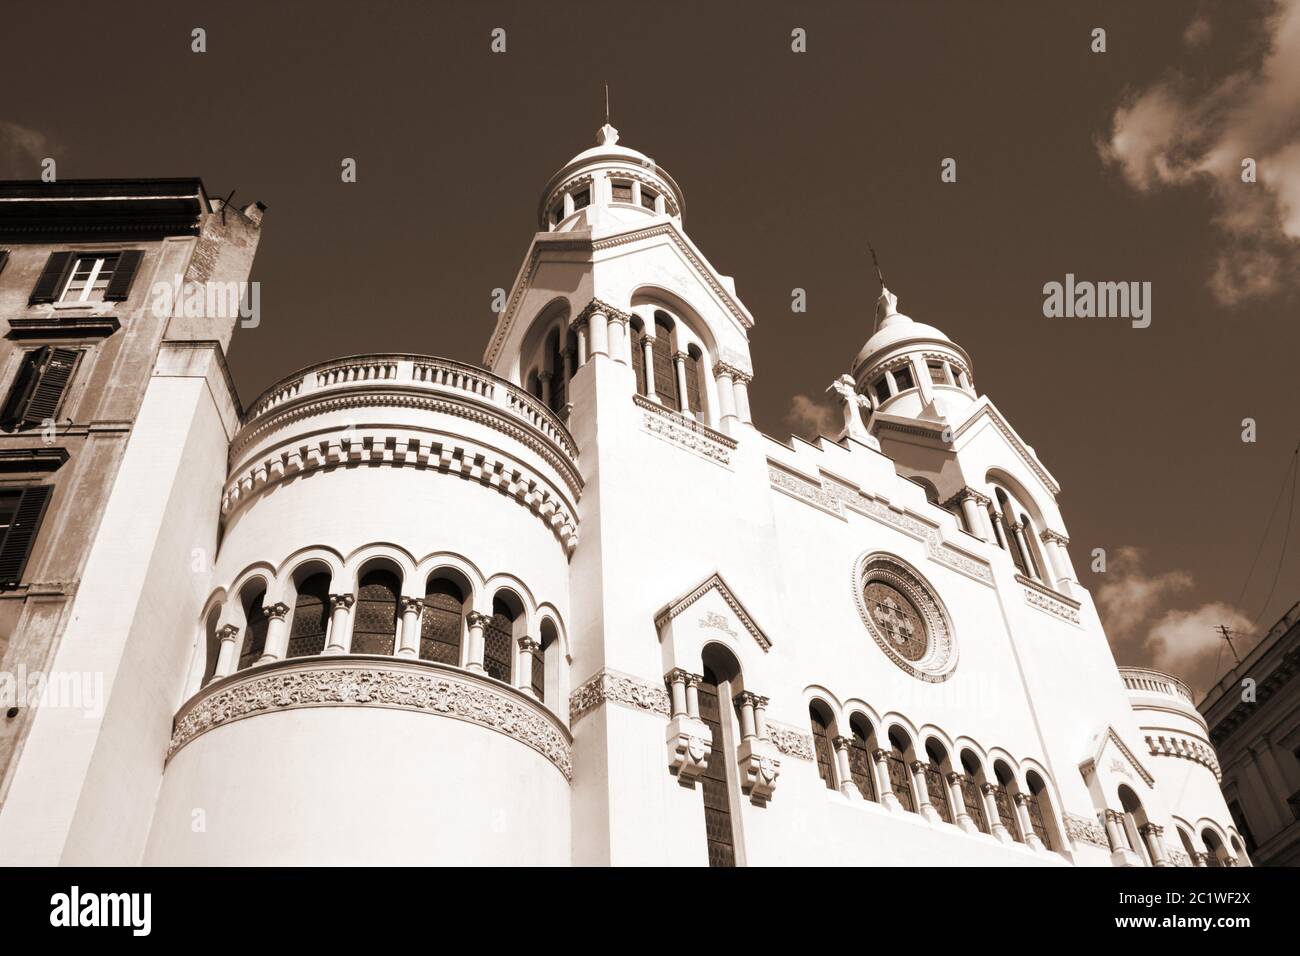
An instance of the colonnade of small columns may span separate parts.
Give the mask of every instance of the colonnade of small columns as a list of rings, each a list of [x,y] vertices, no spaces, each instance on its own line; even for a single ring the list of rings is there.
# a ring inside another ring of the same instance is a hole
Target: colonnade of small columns
[[[1013,514],[1004,515],[1000,513],[993,499],[967,486],[950,498],[946,506],[956,503],[960,508],[967,530],[982,541],[995,544],[1009,552],[1014,548],[1021,558],[1031,577],[1043,580],[1043,574],[1036,573],[1037,564],[1027,537],[1031,530],[1025,522],[1017,520]],[[1050,567],[1042,571],[1049,571],[1055,581],[1067,581],[1073,578],[1066,547],[1070,541],[1065,535],[1047,528],[1039,536]],[[1011,537],[1009,541],[1005,528],[1010,528]],[[1044,580],[1050,586],[1054,580]]]
[[[352,612],[357,596],[349,593],[332,593],[328,596],[330,613],[325,646],[319,657],[351,654]],[[425,601],[417,597],[399,596],[393,656],[397,658],[418,659],[421,639],[421,616],[425,608]],[[255,667],[287,658],[292,609],[282,601],[263,607],[267,628],[262,653],[254,663]],[[513,641],[511,668],[513,686],[535,699],[539,699],[532,685],[533,661],[544,661],[541,643],[524,634]],[[492,622],[492,616],[475,610],[464,613],[466,645],[463,666],[470,671],[485,673],[485,628]],[[236,672],[238,663],[240,626],[228,622],[217,629],[219,647],[215,667],[209,683],[225,678]]]

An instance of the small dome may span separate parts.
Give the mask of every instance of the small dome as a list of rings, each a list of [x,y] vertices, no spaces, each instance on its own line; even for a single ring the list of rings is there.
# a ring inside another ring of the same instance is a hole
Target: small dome
[[[917,322],[908,316],[897,311],[897,296],[883,287],[876,309],[876,330],[860,351],[853,364],[854,373],[868,365],[873,357],[902,342],[914,340],[932,340],[951,345],[951,339],[940,330],[927,324]]]
[[[585,164],[598,158],[616,158],[629,160],[640,165],[654,166],[653,160],[645,154],[627,147],[617,145],[619,134],[617,129],[607,123],[597,132],[597,145],[578,153],[566,164],[566,168]]]

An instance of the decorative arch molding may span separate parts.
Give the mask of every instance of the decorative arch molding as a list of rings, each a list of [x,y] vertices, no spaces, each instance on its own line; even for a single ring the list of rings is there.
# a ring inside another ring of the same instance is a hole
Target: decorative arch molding
[[[918,679],[932,683],[942,682],[951,677],[957,665],[958,651],[950,617],[936,591],[911,564],[890,552],[863,552],[854,563],[851,581],[854,601],[866,629],[886,656],[905,672]],[[917,611],[926,629],[926,648],[919,658],[911,659],[898,651],[894,645],[898,642],[877,620],[866,600],[865,588],[874,583],[884,584],[902,594]]]
[[[982,420],[987,418],[1000,433],[1011,448],[1031,470],[1051,495],[1056,496],[1060,494],[1060,485],[1042,464],[986,396],[979,399],[972,412],[953,432],[954,443],[966,432],[972,429]]]
[[[491,603],[498,593],[504,590],[515,594],[522,605],[525,631],[533,637],[537,621],[537,604],[535,596],[525,583],[514,575],[507,572],[499,572],[494,574],[485,581],[482,593],[483,606],[478,608],[483,614],[492,614]]]
[[[708,593],[716,591],[764,653],[770,651],[772,642],[757,624],[718,573],[714,573],[694,589],[668,605],[654,617],[655,628],[661,631],[665,625],[679,616]],[[725,631],[726,620],[718,621],[707,615],[702,621],[703,626]]]
[[[482,571],[474,562],[460,554],[445,552],[436,552],[421,559],[417,563],[415,573],[420,588],[426,587],[429,580],[440,572],[451,572],[463,578],[469,589],[467,597],[472,606],[477,606],[476,602],[485,589],[485,578]]]
[[[572,658],[570,641],[566,626],[554,605],[548,602],[544,602],[536,608],[536,625],[539,637],[543,622],[550,621],[555,629],[565,661],[571,664]]]
[[[1108,726],[1098,737],[1091,756],[1079,764],[1080,770],[1086,780],[1096,773],[1109,743],[1113,743],[1115,748],[1150,789],[1155,789],[1155,779],[1141,763],[1131,749],[1126,745],[1113,728]]]
[[[347,556],[344,566],[344,576],[350,589],[355,590],[358,586],[362,571],[377,565],[387,565],[398,574],[402,581],[402,591],[404,595],[413,586],[416,570],[416,563],[410,552],[398,545],[388,542],[374,542],[360,547]]]

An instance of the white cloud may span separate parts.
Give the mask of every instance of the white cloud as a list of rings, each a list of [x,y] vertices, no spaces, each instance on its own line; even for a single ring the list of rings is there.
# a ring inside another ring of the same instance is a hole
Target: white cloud
[[[784,419],[786,424],[795,434],[807,439],[814,439],[820,435],[834,436],[839,433],[843,425],[841,416],[836,410],[803,394],[797,394],[793,398]]]
[[[1244,59],[1257,65],[1219,78],[1207,88],[1197,88],[1191,80],[1175,72],[1130,96],[1116,108],[1108,138],[1098,146],[1102,158],[1118,167],[1131,186],[1140,191],[1199,184],[1207,188],[1211,222],[1224,233],[1224,243],[1209,286],[1224,305],[1273,293],[1300,274],[1300,0],[1267,0],[1262,48]],[[1190,47],[1208,42],[1213,28],[1199,15],[1188,27],[1183,37]],[[1242,182],[1242,161],[1248,158],[1256,160],[1258,182]]]
[[[1112,641],[1120,643],[1141,643],[1139,628],[1162,609],[1170,596],[1190,589],[1194,581],[1188,573],[1177,570],[1151,575],[1146,572],[1143,552],[1138,547],[1127,546],[1116,549],[1108,562],[1104,581],[1095,591],[1096,603]]]
[[[41,161],[53,153],[52,145],[48,137],[39,132],[8,121],[0,120],[0,178],[35,179],[41,175]]]
[[[1198,697],[1216,681],[1233,661],[1218,626],[1223,625],[1230,627],[1237,653],[1243,653],[1253,645],[1253,626],[1248,616],[1222,602],[1212,602],[1191,610],[1175,610],[1167,612],[1152,628],[1145,644],[1152,655],[1152,666],[1183,678]]]

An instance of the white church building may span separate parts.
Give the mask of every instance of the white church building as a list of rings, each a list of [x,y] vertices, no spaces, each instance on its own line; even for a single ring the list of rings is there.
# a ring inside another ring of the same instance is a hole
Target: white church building
[[[534,233],[479,366],[421,354],[353,355],[299,370],[241,406],[223,359],[236,322],[173,317],[158,337],[143,396],[49,664],[51,672],[104,674],[101,712],[38,706],[10,766],[0,817],[0,863],[284,864],[1248,866],[1220,789],[1218,762],[1186,685],[1170,674],[1117,666],[1092,601],[1073,569],[1056,478],[977,384],[973,358],[939,329],[906,316],[888,289],[862,323],[865,345],[832,391],[844,410],[844,432],[812,442],[762,434],[750,420],[752,314],[684,230],[684,194],[669,174],[606,127],[544,186]],[[144,244],[137,275],[155,282],[223,243],[209,199],[197,235]]]

